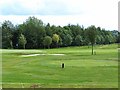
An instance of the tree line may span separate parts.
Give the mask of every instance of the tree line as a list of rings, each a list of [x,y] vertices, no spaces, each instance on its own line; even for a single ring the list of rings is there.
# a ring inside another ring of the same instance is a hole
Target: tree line
[[[119,32],[116,30],[111,31],[107,30],[104,29],[100,27],[96,27],[93,25],[90,26],[86,28],[83,27],[85,26],[75,25],[71,25],[69,24],[65,26],[60,26],[50,25],[49,23],[46,25],[40,20],[35,17],[29,17],[26,21],[21,24],[17,25],[14,26],[11,21],[5,21],[1,24],[0,29],[1,31],[2,29],[2,48],[9,49],[7,48],[22,49],[30,49],[47,48],[54,48],[72,46],[77,46],[92,45],[97,44],[101,45],[106,44],[119,43],[120,41],[120,32]]]

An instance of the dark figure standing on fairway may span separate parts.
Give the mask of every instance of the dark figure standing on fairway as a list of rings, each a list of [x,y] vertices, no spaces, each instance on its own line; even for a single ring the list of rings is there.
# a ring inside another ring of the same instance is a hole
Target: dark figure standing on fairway
[[[62,68],[64,68],[64,63],[62,63]]]

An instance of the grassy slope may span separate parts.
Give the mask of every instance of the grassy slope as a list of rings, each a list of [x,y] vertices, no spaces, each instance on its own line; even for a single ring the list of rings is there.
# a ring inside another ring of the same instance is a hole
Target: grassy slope
[[[71,47],[55,49],[43,50],[3,50],[3,87],[22,87],[21,83],[25,84],[22,86],[27,87],[31,87],[29,86],[35,83],[38,83],[40,87],[83,87],[81,88],[88,87],[96,87],[102,87],[100,88],[109,87],[118,87],[118,64],[117,60],[118,56],[117,49],[117,45],[113,44],[115,45],[96,46],[95,49],[97,55],[91,55],[91,49],[86,46],[82,47]],[[28,54],[36,54],[34,53],[40,54],[45,53],[49,54],[51,53],[56,54],[54,53],[62,54],[66,54],[63,56],[39,56],[25,57],[21,57],[21,55]],[[65,64],[65,68],[61,70],[60,66],[63,61]]]

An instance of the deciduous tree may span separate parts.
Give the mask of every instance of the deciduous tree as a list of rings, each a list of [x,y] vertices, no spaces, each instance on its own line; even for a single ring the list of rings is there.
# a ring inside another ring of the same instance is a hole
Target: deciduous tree
[[[58,43],[60,39],[59,35],[55,34],[54,33],[52,38],[53,42],[57,45],[55,46],[58,47]]]
[[[46,36],[43,41],[44,46],[47,46],[49,49],[52,42],[52,38],[50,36]]]
[[[27,42],[25,37],[22,33],[19,38],[18,43],[19,48],[21,48],[25,49],[25,46]]]
[[[90,42],[91,42],[92,48],[92,56],[94,52],[93,51],[93,47],[95,43],[96,35],[96,30],[95,26],[91,25],[93,26],[88,27],[87,30],[87,37]]]

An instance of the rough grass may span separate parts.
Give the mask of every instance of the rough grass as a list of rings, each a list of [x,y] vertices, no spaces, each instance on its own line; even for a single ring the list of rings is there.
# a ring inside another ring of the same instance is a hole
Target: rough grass
[[[37,87],[46,88],[69,88],[114,88],[118,87],[118,51],[117,46],[118,45],[114,44],[113,45],[95,46],[96,55],[91,55],[91,49],[86,46],[80,47],[70,47],[54,49],[31,50],[7,50],[3,49],[2,52],[2,57],[3,73],[2,77],[3,81],[3,87],[8,88],[12,87],[13,88],[28,88],[32,85],[36,84],[39,86]],[[48,55],[42,56],[41,55],[30,57],[21,57],[21,55],[28,55],[31,54],[66,54],[63,56],[52,56]],[[65,62],[65,67],[63,70],[61,67],[61,63]]]

